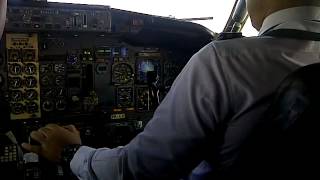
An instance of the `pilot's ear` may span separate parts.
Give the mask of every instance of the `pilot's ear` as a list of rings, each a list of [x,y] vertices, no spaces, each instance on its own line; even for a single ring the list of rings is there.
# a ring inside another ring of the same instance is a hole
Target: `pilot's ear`
[[[7,3],[7,0],[0,0],[0,39],[2,36],[2,32],[3,34],[4,27],[6,20]]]

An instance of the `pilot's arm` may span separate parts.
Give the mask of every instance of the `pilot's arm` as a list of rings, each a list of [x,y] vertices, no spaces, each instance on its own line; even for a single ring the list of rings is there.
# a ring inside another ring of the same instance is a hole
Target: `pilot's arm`
[[[158,108],[143,132],[136,137],[126,146],[113,149],[104,148],[100,149],[94,149],[89,147],[83,146],[77,151],[72,160],[70,165],[73,173],[81,179],[98,179],[111,180],[130,179],[141,180],[148,179],[157,180],[155,179],[163,180],[178,179],[186,176],[202,161],[212,156],[212,151],[211,147],[213,143],[214,133],[219,121],[225,119],[228,109],[230,100],[229,91],[227,84],[228,80],[224,73],[218,60],[219,58],[215,51],[213,44],[210,44],[192,57],[174,83],[170,91]],[[39,139],[48,144],[45,138]]]

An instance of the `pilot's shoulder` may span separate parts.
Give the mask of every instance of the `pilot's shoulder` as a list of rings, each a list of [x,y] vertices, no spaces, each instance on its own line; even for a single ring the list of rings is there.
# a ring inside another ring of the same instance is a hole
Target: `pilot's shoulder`
[[[243,37],[245,38],[232,39],[228,40],[214,41],[208,44],[196,53],[193,59],[196,59],[193,61],[200,61],[203,63],[215,63],[218,61],[224,61],[224,62],[229,60],[233,61],[234,59],[238,59],[238,57],[246,57],[256,53],[262,53],[262,51],[268,49],[272,48],[277,42],[274,41],[274,38],[266,37]],[[216,59],[213,62],[212,59]]]
[[[242,52],[247,50],[260,49],[265,47],[271,45],[272,42],[270,37],[245,37],[243,38],[239,38],[226,40],[214,41],[210,43],[201,50],[199,51],[214,51],[214,53],[222,55],[227,55],[238,54]]]

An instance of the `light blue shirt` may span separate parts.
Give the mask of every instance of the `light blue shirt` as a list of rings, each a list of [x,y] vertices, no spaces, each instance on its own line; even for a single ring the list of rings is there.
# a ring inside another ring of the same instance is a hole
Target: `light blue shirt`
[[[126,146],[113,149],[104,148],[100,149],[95,149],[88,147],[81,147],[75,155],[71,163],[71,169],[79,179],[128,180],[164,180],[179,179],[187,176],[200,162],[203,167],[199,167],[195,173],[210,167],[209,171],[224,171],[232,164],[237,155],[239,146],[251,131],[254,126],[263,115],[270,102],[270,97],[282,79],[297,68],[320,61],[320,42],[291,39],[281,39],[270,37],[253,37],[214,42],[209,44],[194,55],[176,79],[169,93],[157,109],[153,117],[144,130]],[[281,11],[280,15],[273,15],[272,18],[277,19],[285,15],[285,20],[280,22],[266,20],[261,31],[279,25],[275,28],[288,28],[306,30],[320,33],[320,7],[300,7]],[[299,19],[300,12],[313,12],[311,13],[302,13],[304,17]],[[290,14],[294,9],[295,15]]]

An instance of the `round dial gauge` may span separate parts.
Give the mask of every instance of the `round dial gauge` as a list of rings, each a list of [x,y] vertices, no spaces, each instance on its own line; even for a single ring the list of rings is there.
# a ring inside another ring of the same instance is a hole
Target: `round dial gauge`
[[[26,104],[26,109],[29,114],[31,114],[39,112],[39,108],[37,103],[33,102],[30,102]]]
[[[58,86],[64,86],[65,82],[65,80],[63,76],[57,76],[55,79],[55,84]]]
[[[113,68],[113,81],[114,83],[123,84],[129,83],[133,78],[134,75],[132,67],[128,64],[124,63],[122,63],[115,65]]]
[[[42,105],[42,109],[46,112],[50,112],[54,110],[54,106],[55,106],[54,102],[50,101],[51,100],[48,100],[44,101]]]
[[[38,97],[38,92],[34,90],[30,89],[32,90],[27,90],[25,93],[25,99],[30,100],[28,101],[36,100]]]
[[[65,89],[63,88],[58,88],[57,91],[57,96],[60,97],[64,97],[65,95]]]
[[[30,63],[26,64],[25,68],[24,69],[24,70],[27,75],[31,75],[36,74],[36,69],[37,69],[35,64]]]
[[[25,84],[27,88],[33,88],[37,86],[37,81],[35,77],[31,76],[27,77],[25,79]]]
[[[22,56],[24,61],[29,61],[30,62],[31,61],[35,61],[35,51],[34,50],[30,50],[26,49],[28,50],[22,50]]]
[[[61,99],[57,101],[56,104],[56,109],[59,111],[64,111],[66,108],[66,101],[63,99]]]
[[[9,65],[9,73],[12,75],[20,75],[22,72],[22,66],[19,64],[16,63]]]
[[[9,86],[14,89],[21,88],[22,84],[22,79],[18,77],[13,77],[15,78],[10,78],[9,81]]]
[[[18,102],[22,100],[23,99],[22,96],[22,92],[20,91],[11,91],[10,94],[10,100],[13,102]]]
[[[55,89],[49,88],[51,89],[43,90],[42,92],[42,96],[49,98],[55,98],[56,97],[56,93]]]
[[[46,75],[42,77],[40,81],[41,85],[45,87],[50,85],[50,77]]]
[[[15,115],[22,114],[24,112],[24,108],[23,104],[19,103],[15,103],[11,105],[11,110],[12,114],[17,114]]]

